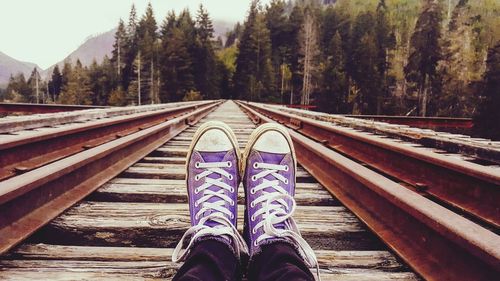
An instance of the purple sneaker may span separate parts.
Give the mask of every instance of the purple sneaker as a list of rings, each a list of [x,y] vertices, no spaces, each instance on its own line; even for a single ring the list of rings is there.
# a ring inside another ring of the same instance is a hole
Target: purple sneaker
[[[309,267],[317,267],[318,265],[315,254],[309,245],[302,237],[292,217],[296,206],[294,198],[295,190],[296,157],[291,139],[285,127],[277,124],[267,123],[257,128],[251,135],[243,156],[242,167],[244,174],[243,182],[245,190],[246,205],[245,216],[245,234],[250,252],[250,258],[261,251],[261,246],[279,241],[291,244],[301,256]]]
[[[221,122],[211,121],[202,125],[195,134],[187,156],[186,181],[191,222],[191,226],[183,236],[174,250],[172,257],[173,262],[184,261],[195,242],[206,239],[214,239],[226,243],[239,258],[240,252],[249,253],[245,241],[236,229],[237,217],[237,190],[240,181],[239,172],[239,150],[236,138],[230,127]],[[181,255],[181,251],[186,237],[191,237],[190,243]]]

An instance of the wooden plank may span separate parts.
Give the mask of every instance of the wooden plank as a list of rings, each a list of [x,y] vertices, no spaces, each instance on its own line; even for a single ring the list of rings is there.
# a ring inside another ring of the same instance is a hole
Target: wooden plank
[[[143,178],[166,179],[185,179],[185,166],[183,165],[168,164],[150,163],[136,163],[131,167],[124,171],[121,175],[122,177]],[[297,181],[301,181],[304,178],[311,178],[311,175],[307,172],[301,167],[298,167],[296,175]]]
[[[124,262],[96,261],[26,260],[19,261],[14,260],[12,261],[0,261],[0,280],[112,280],[122,279],[127,280],[171,280],[177,271],[180,265],[168,261],[156,262]],[[405,272],[386,272],[379,270],[347,269],[343,270],[335,269],[331,270],[328,269],[324,270],[320,270],[322,280],[351,281],[370,281],[419,280],[413,273]]]
[[[125,202],[148,202],[171,203],[187,203],[187,196],[185,182],[182,180],[167,180],[162,184],[139,184],[109,183],[99,189],[88,197],[87,200],[114,202],[112,201]],[[295,199],[298,205],[326,206],[329,205],[339,205],[339,202],[332,197],[327,190],[318,184],[315,189],[309,188],[308,184],[302,183],[297,184]],[[238,203],[243,204],[244,200],[244,190],[242,184],[239,189]]]
[[[146,163],[152,163],[171,164],[185,164],[186,161],[185,157],[143,157],[145,158],[141,159],[141,162]]]
[[[10,254],[7,258],[20,260],[24,259],[37,260],[75,260],[86,261],[90,260],[99,261],[169,261],[173,252],[173,248],[154,248],[132,247],[107,247],[54,245],[41,243],[39,244],[23,244]],[[316,253],[321,269],[336,268],[353,268],[376,269],[387,271],[404,271],[408,269],[396,259],[390,252],[384,251],[345,251],[317,250]]]
[[[66,244],[87,245],[173,247],[190,225],[190,221],[187,204],[140,203],[82,202],[53,221],[41,231],[35,240],[48,243],[54,242]],[[310,206],[306,207],[298,206],[294,216],[304,237],[315,249],[325,249],[340,250],[351,249],[376,250],[381,249],[381,244],[372,234],[368,233],[359,220],[343,207],[339,206]],[[240,204],[239,212],[240,216],[238,224],[240,231],[243,225],[243,208]]]
[[[177,136],[171,140],[180,141],[186,141],[191,142],[193,138],[192,134],[190,137],[183,137]],[[238,135],[237,137],[238,141],[245,142],[245,143],[248,142],[249,138],[248,136],[242,136]],[[167,144],[170,144],[170,142],[167,142]]]
[[[42,244],[24,244],[15,250],[8,258],[13,260],[1,262],[0,278],[5,277],[30,278],[34,276],[43,277],[49,276],[55,280],[66,280],[59,278],[77,273],[86,273],[82,276],[116,278],[114,277],[139,278],[171,278],[180,265],[171,263],[172,248],[148,248],[114,247],[69,246]],[[318,250],[317,255],[323,280],[418,280],[414,274],[407,272],[407,268],[403,265],[390,253],[386,251],[334,251]]]

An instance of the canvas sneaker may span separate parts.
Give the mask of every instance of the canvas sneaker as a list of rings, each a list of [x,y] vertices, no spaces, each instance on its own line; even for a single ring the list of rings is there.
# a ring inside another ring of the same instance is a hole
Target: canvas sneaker
[[[286,128],[278,124],[268,123],[257,128],[251,135],[243,156],[242,162],[243,182],[245,193],[245,226],[244,235],[249,249],[250,259],[256,254],[260,252],[263,245],[269,244],[279,241],[291,244],[298,252],[308,266],[317,268],[318,264],[314,252],[305,240],[301,237],[300,233],[292,216],[296,206],[294,198],[296,179],[296,159],[292,141]]]
[[[239,168],[239,151],[237,139],[229,126],[222,122],[210,121],[202,125],[195,134],[188,152],[186,164],[186,180],[191,226],[185,233],[174,250],[172,260],[176,262],[185,260],[191,248],[199,241],[206,239],[213,239],[226,243],[238,258],[241,253],[248,253],[247,245],[237,230],[237,189],[240,183]],[[187,237],[191,237],[188,246],[183,250],[184,242]]]

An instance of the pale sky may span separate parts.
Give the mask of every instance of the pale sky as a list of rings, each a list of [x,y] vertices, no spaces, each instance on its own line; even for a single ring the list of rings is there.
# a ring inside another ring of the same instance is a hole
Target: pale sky
[[[187,7],[194,16],[200,3],[204,5],[213,19],[219,19],[234,22],[243,20],[250,5],[250,0],[112,0],[0,0],[0,51],[16,59],[35,63],[44,69],[63,59],[78,47],[89,36],[108,31],[116,26],[120,18],[127,22],[131,4],[135,3],[139,19],[141,17],[148,3],[152,3],[158,25],[162,22],[168,11],[173,9],[177,12]],[[261,0],[262,5],[271,1]]]

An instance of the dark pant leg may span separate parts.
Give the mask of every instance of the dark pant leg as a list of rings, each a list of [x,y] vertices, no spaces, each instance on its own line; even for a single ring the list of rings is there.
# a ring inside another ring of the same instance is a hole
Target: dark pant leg
[[[210,239],[202,241],[195,245],[185,262],[174,277],[173,281],[201,280],[206,281],[214,280],[218,281],[227,280],[237,280],[241,279],[241,268],[240,263],[228,246],[222,242]]]
[[[262,252],[255,256],[249,265],[247,275],[249,281],[284,281],[307,280],[315,280],[309,269],[306,265],[303,260],[291,245],[281,242],[276,242],[262,247]]]

